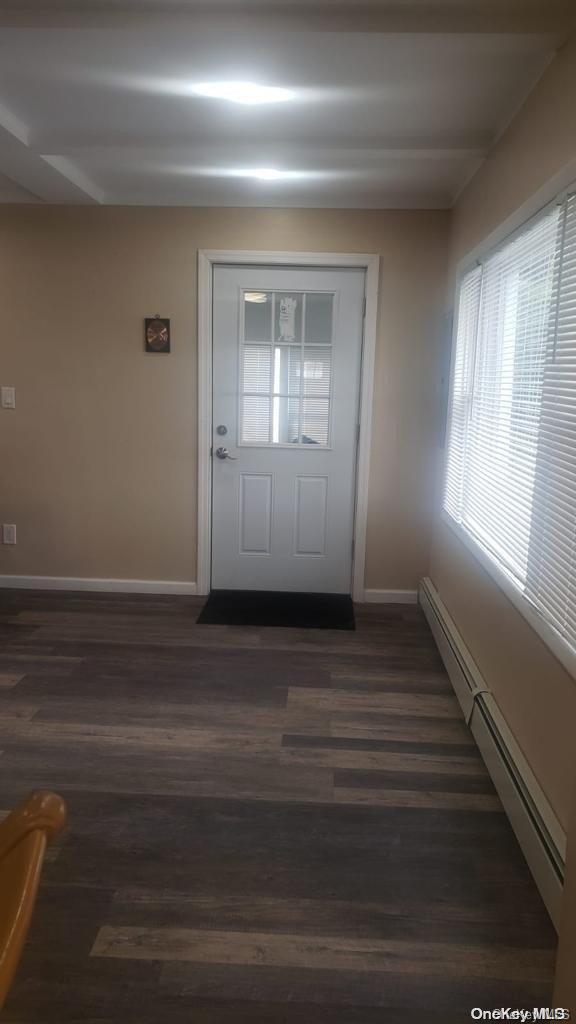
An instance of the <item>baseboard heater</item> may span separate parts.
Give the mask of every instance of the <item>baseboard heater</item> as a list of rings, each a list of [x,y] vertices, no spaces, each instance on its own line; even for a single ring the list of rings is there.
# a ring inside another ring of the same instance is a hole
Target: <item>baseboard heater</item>
[[[566,836],[555,814],[511,732],[453,620],[430,579],[426,578],[420,584],[419,601],[430,626],[462,710],[484,760],[554,925],[559,928],[566,848]]]

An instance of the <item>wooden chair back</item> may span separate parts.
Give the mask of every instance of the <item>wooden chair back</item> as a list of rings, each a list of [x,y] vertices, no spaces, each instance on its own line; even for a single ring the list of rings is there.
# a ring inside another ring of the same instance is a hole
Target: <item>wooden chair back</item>
[[[42,866],[47,845],[59,834],[66,822],[66,809],[63,800],[54,793],[38,791],[33,793],[7,816],[0,824],[0,1012],[3,1006],[19,962],[29,927],[38,889]]]

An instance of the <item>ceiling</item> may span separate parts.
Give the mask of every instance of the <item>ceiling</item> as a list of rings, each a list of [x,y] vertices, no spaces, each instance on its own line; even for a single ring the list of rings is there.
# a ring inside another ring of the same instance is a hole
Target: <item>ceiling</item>
[[[162,205],[387,208],[449,208],[566,38],[573,4],[559,0],[444,0],[374,0],[370,3],[322,0],[294,3],[277,0],[210,2],[155,0],[0,0],[0,203],[21,202]],[[234,81],[281,87],[292,93],[284,102],[247,104],[195,95],[197,84]],[[253,176],[264,169],[266,181]]]

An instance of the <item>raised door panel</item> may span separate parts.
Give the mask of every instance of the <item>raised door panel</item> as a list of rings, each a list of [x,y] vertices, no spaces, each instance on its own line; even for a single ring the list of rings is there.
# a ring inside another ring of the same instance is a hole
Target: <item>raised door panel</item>
[[[301,476],[296,479],[295,522],[295,554],[301,556],[324,556],[326,551],[326,531],[327,509],[328,477],[322,476],[316,477],[306,476]]]
[[[240,503],[239,515],[240,537],[240,553],[245,554],[264,554],[269,555],[271,551],[273,478],[271,474],[251,474],[241,473],[240,478]]]

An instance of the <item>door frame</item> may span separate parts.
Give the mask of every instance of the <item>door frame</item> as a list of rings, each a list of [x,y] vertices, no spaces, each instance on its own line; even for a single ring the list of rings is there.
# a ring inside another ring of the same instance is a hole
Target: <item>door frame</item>
[[[320,267],[346,269],[363,269],[365,273],[365,294],[359,403],[359,431],[356,462],[356,489],[354,513],[352,595],[355,602],[364,602],[369,473],[376,343],[379,278],[379,256],[375,254],[227,250],[205,250],[198,250],[198,454],[197,577],[196,592],[201,595],[209,594],[211,577],[212,517],[212,420],[213,286],[213,270],[216,265],[238,266],[261,265],[292,267]]]

